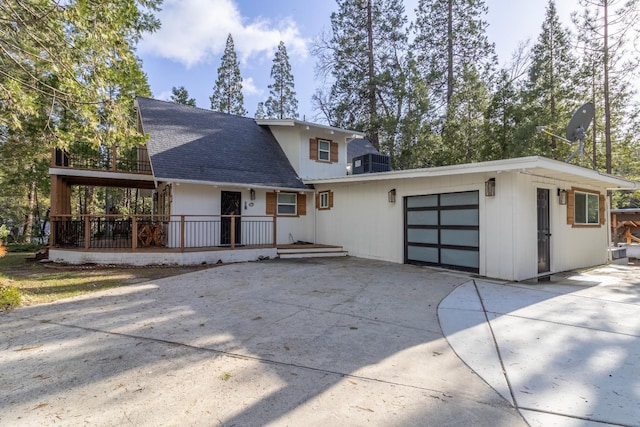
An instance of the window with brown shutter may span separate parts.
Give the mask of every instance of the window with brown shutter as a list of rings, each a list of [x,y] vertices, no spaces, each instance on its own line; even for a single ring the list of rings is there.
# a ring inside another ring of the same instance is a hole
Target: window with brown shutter
[[[318,139],[316,138],[311,138],[309,142],[309,156],[311,160],[319,161],[318,160]]]
[[[306,215],[306,194],[302,194],[289,192],[270,192],[266,194],[266,215],[287,216],[301,216]]]
[[[318,210],[330,210],[333,206],[333,191],[323,191],[316,194],[316,206]]]
[[[334,163],[338,162],[338,143],[336,142],[331,142],[330,145],[330,163]]]

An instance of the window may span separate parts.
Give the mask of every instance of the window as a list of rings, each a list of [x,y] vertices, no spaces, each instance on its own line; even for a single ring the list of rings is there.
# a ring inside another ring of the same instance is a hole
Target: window
[[[318,140],[318,159],[322,161],[330,161],[330,141],[322,140]]]
[[[320,210],[330,210],[333,206],[333,192],[329,191],[319,192],[316,196],[316,207]]]
[[[319,208],[322,209],[327,209],[329,206],[329,193],[327,192],[323,192],[319,194]]]
[[[599,194],[587,193],[576,191],[574,194],[574,209],[575,213],[574,220],[574,224],[600,224],[599,211],[600,210],[599,203]]]
[[[280,192],[282,193],[277,193],[277,215],[288,215],[295,216],[297,213],[296,209],[297,203],[297,194],[293,193],[284,193]]]

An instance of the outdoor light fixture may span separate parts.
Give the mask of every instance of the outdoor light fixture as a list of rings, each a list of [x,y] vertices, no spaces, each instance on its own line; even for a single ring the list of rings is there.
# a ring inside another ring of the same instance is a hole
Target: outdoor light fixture
[[[391,203],[395,203],[396,201],[396,188],[389,190],[388,195],[388,202]]]
[[[559,204],[562,205],[567,205],[568,199],[568,195],[567,191],[562,189],[558,189],[557,192],[559,200]]]
[[[495,178],[491,178],[485,182],[485,196],[486,196],[490,197],[495,196],[495,192],[496,182]]]
[[[255,191],[254,189],[250,189],[250,200],[255,200],[255,195],[256,197]]]

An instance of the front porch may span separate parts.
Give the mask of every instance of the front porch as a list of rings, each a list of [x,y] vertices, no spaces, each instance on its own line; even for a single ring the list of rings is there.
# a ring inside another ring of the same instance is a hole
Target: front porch
[[[128,265],[173,264],[184,265],[241,262],[280,257],[287,258],[343,256],[348,254],[341,247],[303,242],[292,242],[288,244],[276,244],[278,216],[216,215],[203,216],[197,215],[79,215],[59,215],[51,217],[52,231],[49,259],[55,262],[63,262],[71,264],[107,264]]]

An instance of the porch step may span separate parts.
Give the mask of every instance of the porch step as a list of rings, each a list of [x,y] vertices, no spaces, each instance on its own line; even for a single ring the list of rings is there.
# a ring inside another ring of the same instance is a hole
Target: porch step
[[[283,247],[278,247],[277,250],[278,256],[283,259],[305,258],[322,257],[332,257],[347,256],[348,252],[341,247],[337,246],[314,246],[316,245],[307,247],[303,246],[295,247],[291,246]]]

